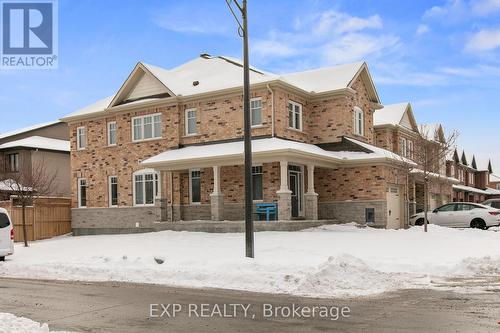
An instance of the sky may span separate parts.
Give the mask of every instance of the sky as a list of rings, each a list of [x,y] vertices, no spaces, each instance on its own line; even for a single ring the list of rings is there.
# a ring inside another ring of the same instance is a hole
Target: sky
[[[277,1],[249,0],[250,60],[253,66],[275,73],[285,73],[363,60],[367,62],[383,104],[411,101],[418,124],[441,122],[446,131],[458,130],[459,134],[458,145],[479,160],[492,158],[493,168],[500,174],[500,120],[498,98],[500,91],[500,0],[437,0],[433,1],[369,0],[338,0],[334,1],[302,0]],[[174,67],[205,53],[241,58],[242,46],[234,21],[224,0],[197,1],[141,0],[59,0],[59,67],[55,70],[0,70],[0,133],[41,122],[54,120],[116,92],[139,60],[166,68]]]

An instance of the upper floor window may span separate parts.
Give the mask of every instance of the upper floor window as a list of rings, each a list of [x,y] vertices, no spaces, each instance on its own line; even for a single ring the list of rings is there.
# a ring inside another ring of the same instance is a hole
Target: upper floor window
[[[407,142],[406,138],[400,138],[399,142],[400,146],[400,155],[404,157],[407,157]]]
[[[261,166],[253,166],[252,169],[252,178],[253,196],[253,200],[263,200],[263,167]]]
[[[108,146],[112,146],[116,145],[117,140],[116,139],[117,126],[116,122],[109,122],[107,125],[107,132]]]
[[[153,170],[149,169],[145,169],[134,173],[133,177],[134,183],[133,182],[134,190],[134,205],[137,206],[154,205],[155,199],[160,192],[159,187],[159,179],[158,174]]]
[[[364,134],[364,117],[363,110],[360,108],[356,106],[355,108],[354,106],[354,132],[356,135],[363,136]]]
[[[197,134],[197,110],[195,109],[186,109],[185,113],[186,135],[192,135]]]
[[[87,144],[86,133],[86,128],[82,126],[77,128],[77,149],[80,150],[85,149]]]
[[[151,139],[161,138],[162,133],[161,132],[161,114],[152,114],[154,115],[149,115],[138,117],[132,118],[133,128],[133,141],[139,141]]]
[[[192,203],[196,204],[201,203],[201,171],[198,169],[192,169],[194,170],[190,170],[189,180],[190,198],[190,203]]]
[[[409,158],[413,158],[414,150],[413,141],[409,140],[407,140],[407,157]]]
[[[18,172],[19,170],[19,154],[17,153],[13,153],[15,154],[7,154],[5,157],[5,168],[6,172]]]
[[[87,184],[86,179],[82,178],[80,178],[76,181],[78,181],[78,193],[77,191],[78,207],[81,208],[85,208],[87,205]]]
[[[302,105],[298,103],[291,101],[288,102],[289,118],[289,127],[298,130],[302,130]]]
[[[500,190],[500,184],[497,184],[496,187],[497,190]]]
[[[458,177],[459,181],[464,182],[464,170],[462,169],[458,169]]]
[[[473,173],[469,173],[469,182],[470,184],[474,184],[474,175]]]
[[[251,99],[250,103],[251,117],[251,126],[257,126],[262,125],[262,99],[260,98],[253,98],[255,99]]]

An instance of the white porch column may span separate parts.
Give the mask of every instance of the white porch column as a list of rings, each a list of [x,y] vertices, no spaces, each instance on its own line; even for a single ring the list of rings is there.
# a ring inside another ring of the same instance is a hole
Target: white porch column
[[[289,190],[288,183],[288,162],[284,160],[280,162],[280,188],[277,192],[278,200],[278,220],[291,220],[291,196],[292,192]]]
[[[210,195],[211,201],[211,219],[214,221],[218,221],[223,220],[223,195],[220,189],[220,166],[213,166],[213,172],[214,186],[213,191]]]
[[[308,187],[308,192],[304,195],[305,201],[305,218],[308,220],[318,220],[318,195],[315,191],[314,182],[314,165],[310,164],[311,165],[307,165]]]

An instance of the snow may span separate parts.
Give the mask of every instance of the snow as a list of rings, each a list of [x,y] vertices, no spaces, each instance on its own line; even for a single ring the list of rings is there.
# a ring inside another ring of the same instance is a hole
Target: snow
[[[373,123],[374,121],[374,126],[390,124],[391,125],[400,125],[402,119],[409,105],[408,101],[404,103],[401,103],[386,105],[381,109],[375,111],[374,116]]]
[[[109,96],[100,100],[97,101],[83,108],[76,111],[65,116],[62,120],[69,119],[76,117],[87,115],[95,113],[104,112],[105,110],[110,104],[114,97],[114,94],[113,96]]]
[[[28,148],[43,149],[49,150],[69,152],[70,150],[70,141],[50,138],[38,136],[32,136],[26,138],[14,141],[7,142],[0,145],[0,150],[4,149],[20,147]]]
[[[348,140],[363,147],[372,151],[372,153],[359,152],[353,151],[327,151],[315,145],[276,138],[269,138],[267,139],[258,139],[252,141],[252,153],[254,158],[266,155],[275,157],[279,153],[293,153],[305,155],[311,158],[318,158],[332,162],[341,163],[347,160],[390,159],[395,159],[399,160],[404,159],[395,154],[384,149],[373,146],[354,139],[346,138]],[[224,160],[228,163],[233,163],[228,160],[230,158],[243,158],[243,153],[244,149],[242,140],[237,142],[221,143],[205,145],[193,146],[167,151],[159,154],[143,161],[142,165],[151,167],[158,164],[198,162],[209,159],[211,160],[215,159]]]
[[[5,139],[5,138],[24,133],[39,129],[53,125],[60,123],[60,121],[54,121],[50,122],[47,122],[39,124],[34,125],[20,129],[0,134],[0,139]]]
[[[13,191],[21,191],[19,190],[27,191],[31,191],[31,187],[27,187],[23,186],[14,180],[12,179],[8,179],[0,181],[0,191],[8,191],[6,192]]]
[[[57,333],[54,331],[50,331],[48,325],[39,323],[23,317],[18,317],[14,315],[7,313],[0,313],[0,333],[50,333],[48,332]],[[62,331],[58,333],[63,333]]]
[[[481,194],[489,195],[490,193],[487,191],[472,187],[458,184],[454,184],[456,185],[453,185],[453,189],[455,189],[463,191],[476,193]]]
[[[499,176],[495,174],[490,174],[489,177],[489,181],[492,182],[500,182],[500,176]]]
[[[500,190],[495,189],[491,188],[487,188],[483,191],[488,195],[500,195]]]
[[[427,172],[427,175],[432,178],[440,179],[444,179],[452,183],[453,183],[457,184],[461,182],[456,178],[447,176],[442,174],[430,172]],[[424,170],[416,168],[414,168],[409,172],[412,174],[417,174],[424,175]]]
[[[435,123],[433,124],[424,124],[420,125],[419,130],[419,131],[423,137],[424,136],[427,140],[431,141],[440,142],[442,138],[442,128],[441,124]]]
[[[429,225],[429,233],[424,233],[421,227],[414,227],[408,230],[385,230],[369,228],[360,228],[354,224],[342,225],[328,225],[299,232],[259,232],[255,234],[255,259],[244,258],[244,233],[216,234],[166,231],[146,234],[87,236],[77,237],[66,236],[50,240],[34,242],[27,249],[16,243],[16,252],[5,262],[0,262],[0,276],[27,278],[99,281],[122,281],[168,285],[172,286],[220,288],[321,297],[349,297],[370,295],[403,288],[437,288],[432,281],[454,277],[479,277],[500,273],[500,233],[473,229],[458,230]],[[164,264],[158,264],[154,258],[163,258]]]

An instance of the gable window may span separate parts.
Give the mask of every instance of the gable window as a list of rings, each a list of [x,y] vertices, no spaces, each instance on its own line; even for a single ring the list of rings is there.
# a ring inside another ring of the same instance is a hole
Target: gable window
[[[78,181],[78,207],[81,208],[86,208],[87,204],[87,186],[86,179],[82,178],[80,178],[76,181]]]
[[[78,150],[82,150],[86,148],[87,141],[86,136],[86,128],[82,126],[77,128],[77,148]]]
[[[414,149],[413,145],[413,141],[409,140],[407,142],[407,156],[405,157],[412,158],[413,158]]]
[[[161,138],[162,135],[161,130],[161,114],[154,114],[150,115],[132,118],[133,132],[133,141],[140,141]]]
[[[288,102],[289,118],[289,127],[298,130],[302,130],[302,105],[298,103],[291,101]]]
[[[257,126],[262,125],[262,99],[260,98],[253,98],[255,99],[251,99],[250,103],[251,117],[251,126]]]
[[[263,167],[261,166],[253,166],[252,169],[252,178],[253,196],[253,200],[263,200]]]
[[[150,169],[146,169],[134,173],[134,206],[141,206],[154,205],[156,198],[159,192],[159,179],[158,175],[155,171]]]
[[[197,169],[193,170],[190,170],[189,184],[190,194],[190,201],[192,204],[196,204],[201,203],[201,171]]]
[[[110,207],[114,207],[118,206],[118,180],[117,176],[110,176],[109,179],[109,205]]]
[[[116,122],[109,122],[107,125],[107,130],[108,146],[112,146],[116,145],[117,140],[116,139],[116,135],[117,127]]]
[[[360,108],[356,106],[355,108],[354,106],[354,132],[356,135],[363,136],[364,134],[364,123],[363,110]]]
[[[196,123],[197,125],[197,113],[196,109],[186,109],[185,113],[186,135],[193,135],[197,134]]]
[[[5,158],[5,168],[7,172],[18,172],[19,170],[19,154],[17,153],[13,153],[15,154],[7,154]]]
[[[406,138],[400,138],[400,155],[403,157],[407,157],[407,142]]]

